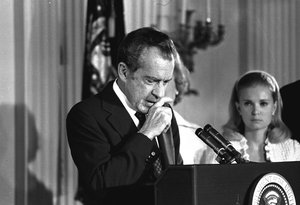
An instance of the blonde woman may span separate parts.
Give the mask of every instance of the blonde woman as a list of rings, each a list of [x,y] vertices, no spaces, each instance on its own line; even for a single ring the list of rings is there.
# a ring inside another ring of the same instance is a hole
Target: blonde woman
[[[223,127],[224,131],[223,136],[230,141],[237,150],[241,153],[244,158],[253,162],[272,162],[295,161],[300,161],[300,145],[298,141],[291,139],[291,133],[281,119],[282,103],[278,85],[274,77],[268,73],[263,71],[255,70],[246,73],[237,80],[233,89],[229,106],[229,120]],[[216,163],[214,153],[210,153],[210,149],[202,158],[202,163]]]

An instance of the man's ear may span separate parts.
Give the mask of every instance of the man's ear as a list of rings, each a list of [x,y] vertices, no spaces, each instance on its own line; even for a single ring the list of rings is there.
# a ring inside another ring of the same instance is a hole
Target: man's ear
[[[118,65],[118,74],[119,78],[123,81],[127,81],[126,80],[129,74],[129,70],[126,64],[122,62],[121,61]]]

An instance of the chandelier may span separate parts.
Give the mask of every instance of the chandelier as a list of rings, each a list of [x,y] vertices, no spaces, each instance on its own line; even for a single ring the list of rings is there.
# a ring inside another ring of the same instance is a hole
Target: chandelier
[[[194,70],[193,55],[200,49],[204,50],[210,47],[219,45],[224,39],[225,31],[225,27],[222,23],[222,15],[224,8],[224,0],[202,0],[202,10],[198,10],[196,11],[205,14],[205,20],[198,20],[191,22],[191,18],[193,14],[196,10],[186,9],[191,6],[191,5],[189,0],[180,0],[180,15],[177,15],[179,21],[177,25],[171,26],[167,32],[174,41],[176,45],[177,49],[181,56],[184,63],[189,70],[192,71]],[[166,7],[172,3],[171,1],[157,0],[152,3],[152,26],[163,29],[172,23],[170,22],[166,25],[162,26],[161,21],[162,17],[161,12],[163,7]],[[215,26],[212,21],[211,10],[218,8],[218,12],[215,13],[218,15],[218,22]],[[156,19],[158,15],[159,19]]]
[[[170,35],[174,40],[178,50],[183,59],[184,63],[186,64],[190,71],[193,71],[193,66],[194,68],[192,57],[197,51],[199,49],[207,49],[208,47],[215,46],[219,44],[224,40],[225,30],[225,26],[220,23],[218,25],[214,26],[211,20],[208,16],[204,21],[198,20],[196,21],[194,26],[190,26],[190,21],[193,11],[194,10],[186,10],[186,17],[181,22],[179,28],[175,31],[170,33]]]

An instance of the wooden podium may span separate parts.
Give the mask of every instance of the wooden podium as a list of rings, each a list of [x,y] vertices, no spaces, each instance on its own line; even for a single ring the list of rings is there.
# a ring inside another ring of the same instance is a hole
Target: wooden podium
[[[297,202],[300,203],[300,162],[282,162],[278,163],[258,163],[215,165],[196,165],[174,166],[169,167],[161,177],[154,185],[154,205],[238,205],[246,205],[251,204],[254,189],[257,183],[265,174],[272,173],[276,173],[285,178],[291,187]]]
[[[300,204],[300,162],[275,162],[271,163],[258,163],[236,164],[185,165],[179,166],[170,166],[155,183],[138,187],[123,187],[113,190],[109,198],[114,200],[107,204],[119,205],[121,204],[140,205],[252,205],[253,194],[258,182],[267,174],[271,173],[275,173],[281,176],[287,181],[291,188],[292,192],[288,191],[289,196],[293,195],[296,201]],[[279,203],[285,205],[286,203]],[[294,205],[297,203],[290,203]],[[261,205],[261,203],[256,204]]]

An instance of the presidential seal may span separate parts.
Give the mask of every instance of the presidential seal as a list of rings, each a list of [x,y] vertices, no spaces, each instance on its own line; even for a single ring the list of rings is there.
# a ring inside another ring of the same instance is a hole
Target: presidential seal
[[[255,187],[252,198],[252,205],[296,205],[296,200],[292,188],[288,182],[284,177],[277,173],[269,173],[261,177]]]

